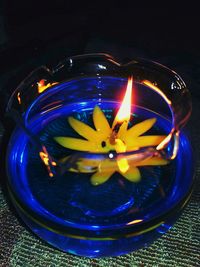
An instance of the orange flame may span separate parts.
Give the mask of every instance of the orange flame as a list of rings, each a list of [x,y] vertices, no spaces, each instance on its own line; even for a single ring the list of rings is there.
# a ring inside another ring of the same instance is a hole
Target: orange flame
[[[17,95],[18,103],[21,104],[21,99],[20,92],[18,92]]]
[[[132,85],[133,81],[131,76],[128,80],[126,91],[121,105],[120,108],[115,117],[112,128],[113,128],[113,131],[110,138],[110,143],[115,145],[115,148],[118,153],[125,152],[126,152],[126,147],[124,143],[119,139],[122,134],[126,131],[130,119],[131,113],[131,105],[132,89]],[[124,173],[129,169],[129,165],[127,160],[125,159],[120,159],[118,160],[117,161],[118,167],[121,172]],[[118,122],[120,124],[120,128],[116,133],[115,128],[115,127]]]
[[[128,121],[130,120],[131,110],[131,104],[132,90],[132,86],[133,80],[131,76],[128,80],[127,88],[125,94],[120,108],[116,116],[116,121],[119,122]]]
[[[38,92],[39,94],[43,92],[48,88],[56,84],[57,84],[57,82],[49,83],[46,84],[46,80],[44,79],[42,79],[37,83],[38,87]]]
[[[144,80],[142,83],[146,85],[155,91],[162,96],[169,106],[170,105],[173,104],[171,102],[167,97],[159,88],[149,81],[148,80]]]
[[[47,152],[45,147],[41,147],[43,148],[43,151],[39,152],[40,157],[44,164],[46,165],[47,169],[48,172],[50,177],[52,177],[55,175],[51,172],[50,163],[50,159]],[[56,162],[52,161],[51,164],[52,166],[56,166],[57,165]]]

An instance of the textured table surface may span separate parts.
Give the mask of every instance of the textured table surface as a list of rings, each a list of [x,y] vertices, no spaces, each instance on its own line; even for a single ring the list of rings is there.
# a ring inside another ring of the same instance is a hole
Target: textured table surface
[[[182,73],[188,77],[193,76],[192,80],[188,79],[189,84],[193,89],[193,113],[189,124],[189,128],[193,145],[196,162],[196,184],[191,199],[189,203],[180,217],[168,233],[157,240],[149,247],[123,256],[97,259],[92,259],[70,255],[59,251],[51,247],[31,233],[25,226],[15,213],[8,203],[5,190],[0,187],[0,266],[23,266],[27,267],[51,266],[105,266],[105,267],[116,266],[126,267],[133,266],[200,266],[200,188],[200,161],[199,157],[200,147],[200,94],[198,88],[200,76],[195,75],[196,67],[193,72],[187,65]],[[200,64],[198,64],[198,73],[200,74]],[[183,71],[182,69],[177,67],[177,70]]]

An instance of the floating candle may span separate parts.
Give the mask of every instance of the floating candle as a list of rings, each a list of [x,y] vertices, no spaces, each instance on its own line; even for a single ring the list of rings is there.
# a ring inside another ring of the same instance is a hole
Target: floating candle
[[[151,129],[156,122],[156,118],[147,119],[134,125],[128,129],[128,125],[130,120],[131,110],[132,77],[130,78],[127,85],[127,89],[120,108],[115,117],[111,127],[106,117],[101,109],[97,104],[93,111],[93,121],[95,129],[84,123],[72,117],[67,118],[70,125],[74,130],[76,132],[85,139],[69,137],[54,137],[55,141],[65,148],[81,151],[85,151],[95,153],[109,153],[113,151],[120,153],[138,150],[138,149],[149,146],[157,146],[167,137],[162,135],[149,135],[141,136],[150,129]],[[96,172],[92,175],[91,180],[92,184],[96,185],[101,184],[108,180],[115,172],[119,172],[124,177],[130,181],[135,182],[140,180],[141,176],[138,166],[157,165],[163,165],[167,164],[167,161],[158,157],[147,159],[142,158],[136,162],[129,160],[125,157],[120,157],[116,160],[112,160],[112,157],[105,160],[96,160],[88,162],[88,160],[84,159],[80,160],[78,166],[79,172],[86,172],[84,165],[91,164],[96,168],[93,172]]]

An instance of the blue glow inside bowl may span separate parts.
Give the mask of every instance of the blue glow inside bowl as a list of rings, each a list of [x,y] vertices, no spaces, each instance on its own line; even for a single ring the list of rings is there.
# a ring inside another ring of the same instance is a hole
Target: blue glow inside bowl
[[[38,152],[21,129],[17,128],[12,135],[7,152],[7,159],[8,187],[14,204],[21,217],[34,233],[58,249],[78,255],[94,257],[121,255],[146,246],[169,229],[187,202],[191,193],[193,181],[193,164],[190,144],[184,132],[180,136],[180,146],[176,159],[166,166],[141,167],[142,178],[139,183],[131,183],[116,173],[104,184],[94,187],[90,182],[90,174],[81,174],[69,173],[50,179],[39,157]],[[66,118],[72,113],[83,121],[89,124],[91,115],[95,102],[82,101],[81,93],[75,103],[68,103],[37,116],[29,122],[29,127],[40,136],[40,139],[54,156],[61,157],[67,152],[52,141],[53,136],[71,133]],[[157,117],[157,127],[152,131],[164,134],[168,132],[171,126],[170,122],[161,115],[140,106],[134,106],[133,118],[137,122],[146,118]],[[111,101],[105,101],[100,104],[108,120],[113,118],[113,112],[118,104]],[[106,89],[106,81],[115,86],[120,80],[116,78],[106,78],[101,87]],[[96,86],[96,79],[89,78],[90,85]],[[61,91],[62,87],[57,86],[57,90]],[[32,109],[26,118],[29,119]],[[72,89],[77,91],[76,86]]]

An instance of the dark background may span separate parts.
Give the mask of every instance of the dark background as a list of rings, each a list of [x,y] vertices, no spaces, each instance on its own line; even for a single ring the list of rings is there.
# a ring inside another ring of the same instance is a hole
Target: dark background
[[[111,54],[121,60],[128,60],[138,56],[156,60],[173,68],[183,75],[190,86],[191,80],[189,77],[191,73],[198,79],[200,71],[199,56],[200,58],[199,39],[198,41],[200,22],[198,8],[188,1],[187,4],[172,4],[168,1],[163,1],[157,5],[153,5],[151,1],[142,2],[130,1],[97,1],[76,1],[58,0],[54,1],[40,0],[21,0],[17,1],[13,0],[2,0],[0,3],[0,74],[1,92],[11,92],[24,77],[32,70],[36,67],[46,63],[50,68],[66,56],[91,52],[106,52]],[[193,89],[197,93],[196,85],[194,80]]]
[[[200,76],[200,46],[199,37],[200,19],[198,8],[191,3],[175,5],[170,3],[170,1],[164,1],[158,5],[152,5],[152,2],[120,1],[79,1],[55,0],[57,1],[37,0],[0,0],[0,90],[6,97],[0,95],[0,109],[3,110],[4,103],[8,100],[10,94],[23,79],[35,68],[44,64],[51,68],[61,60],[67,56],[85,53],[100,52],[110,53],[119,60],[127,61],[136,57],[142,57],[154,60],[164,64],[178,72],[185,80],[193,94],[200,96],[199,88]]]
[[[189,3],[176,6],[165,0],[157,6],[147,3],[131,1],[101,1],[95,2],[58,0],[54,1],[40,0],[19,1],[11,0],[1,0],[0,5],[0,49],[1,67],[3,73],[12,68],[21,64],[26,64],[33,60],[32,65],[37,65],[41,63],[53,63],[65,56],[94,51],[103,52],[112,52],[115,56],[126,57],[133,57],[135,54],[153,59],[160,59],[164,62],[168,58],[184,56],[186,58],[199,56],[199,44],[198,37],[199,33],[200,21],[197,8]],[[180,60],[184,61],[184,57]]]
[[[182,3],[177,6],[168,1],[164,1],[156,6],[149,2],[121,1],[118,4],[117,1],[73,1],[61,0],[51,1],[43,0],[39,1],[27,0],[0,0],[0,77],[1,91],[7,91],[11,92],[26,75],[36,67],[45,64],[51,67],[66,56],[91,52],[106,52],[110,53],[121,60],[126,60],[131,59],[137,56],[156,60],[173,68],[183,75],[190,86],[191,81],[190,76],[192,72],[194,78],[192,86],[194,92],[198,94],[197,83],[200,72],[200,65],[199,61],[200,53],[198,37],[199,33],[200,21],[197,7],[187,4]]]
[[[200,22],[199,9],[191,3],[184,4],[183,2],[178,5],[172,4],[168,1],[164,1],[157,5],[152,5],[152,2],[120,1],[77,1],[57,0],[53,1],[41,0],[0,0],[0,116],[4,111],[5,103],[7,102],[11,93],[17,86],[32,70],[41,65],[54,66],[61,60],[67,56],[86,53],[99,52],[104,52],[112,54],[118,61],[127,61],[137,57],[142,57],[154,60],[164,64],[178,72],[183,78],[194,96],[200,96],[199,83],[200,85],[200,49],[199,34]]]

